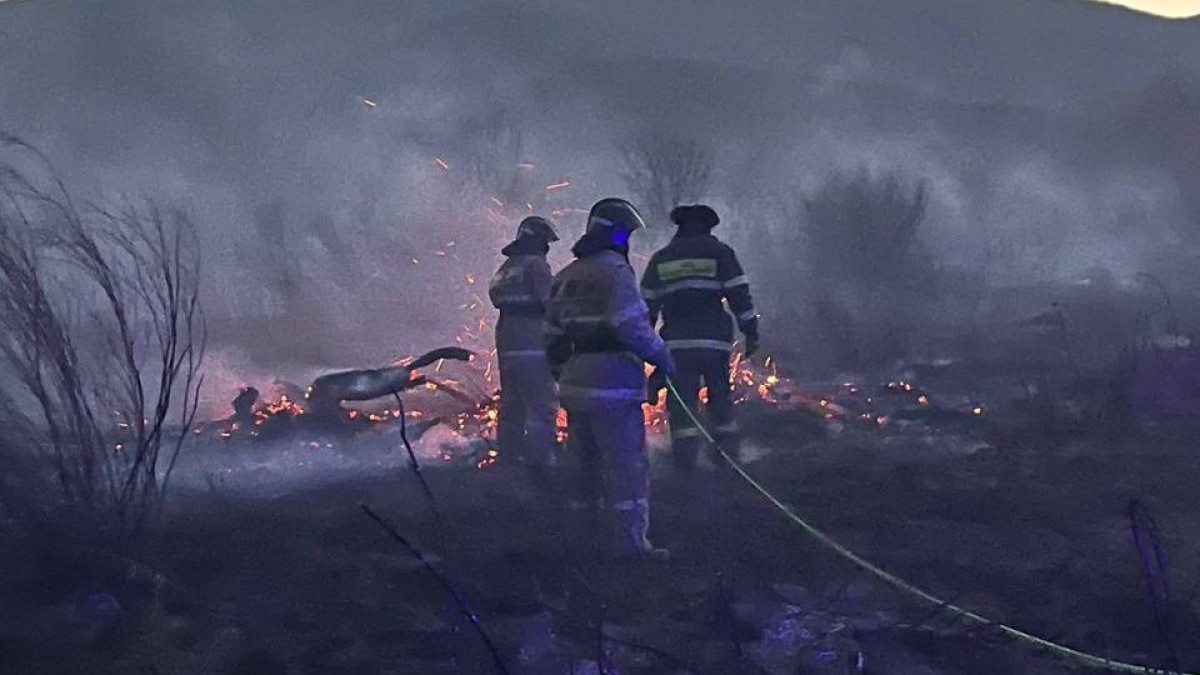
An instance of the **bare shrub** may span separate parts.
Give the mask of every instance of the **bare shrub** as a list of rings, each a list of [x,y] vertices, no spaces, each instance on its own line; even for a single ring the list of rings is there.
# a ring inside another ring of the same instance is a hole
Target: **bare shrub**
[[[649,236],[657,241],[664,239],[663,233],[670,233],[668,214],[675,206],[696,201],[702,198],[709,187],[712,179],[714,162],[713,153],[698,141],[656,131],[643,134],[633,139],[623,150],[621,176],[636,205],[643,213],[651,226]]]
[[[63,527],[122,544],[133,544],[159,511],[173,470],[196,413],[206,332],[199,300],[199,254],[192,225],[183,212],[160,208],[152,202],[125,202],[113,208],[91,207],[83,218],[60,180],[51,175],[46,189],[10,162],[0,165],[0,329],[0,365],[16,376],[4,388],[4,420],[21,433],[5,433],[4,463],[20,473],[0,486],[0,504],[25,528]],[[47,164],[36,151],[13,137],[0,137],[0,149]],[[31,412],[24,424],[23,409]]]
[[[879,177],[863,171],[833,175],[820,189],[803,199],[805,247],[808,257],[809,287],[818,325],[827,333],[829,343],[841,346],[836,357],[843,368],[877,367],[906,353],[911,330],[932,294],[934,284],[933,261],[918,235],[928,207],[929,187],[924,180],[907,180],[895,172]]]
[[[501,209],[508,209],[515,213],[545,210],[547,196],[544,184],[538,183],[527,161],[526,135],[521,125],[507,110],[499,109],[466,121],[458,135],[459,142],[465,143],[460,170],[451,173],[459,182],[459,189],[469,194],[478,193],[485,199],[494,198],[502,204]]]

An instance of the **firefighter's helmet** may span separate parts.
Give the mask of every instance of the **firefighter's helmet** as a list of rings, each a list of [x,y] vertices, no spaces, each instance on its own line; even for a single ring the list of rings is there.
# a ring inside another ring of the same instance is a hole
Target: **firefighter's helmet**
[[[701,204],[694,205],[681,205],[674,208],[670,214],[671,221],[682,228],[695,228],[709,230],[719,224],[720,220],[717,214],[711,207]]]
[[[560,241],[553,224],[548,219],[538,216],[530,216],[523,219],[519,224],[516,239],[531,238],[535,238],[546,243]]]
[[[629,236],[632,232],[645,226],[643,219],[634,206],[626,200],[618,198],[607,198],[599,201],[590,209],[586,232],[591,235],[602,235],[607,237],[616,245],[624,245],[628,243]]]

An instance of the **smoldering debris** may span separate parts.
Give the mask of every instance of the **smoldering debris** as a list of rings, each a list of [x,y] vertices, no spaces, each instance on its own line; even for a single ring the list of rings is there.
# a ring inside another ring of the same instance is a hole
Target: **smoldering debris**
[[[377,424],[401,418],[401,409],[367,413],[354,409],[345,409],[342,405],[346,401],[366,403],[385,397],[394,397],[399,404],[401,394],[419,388],[441,392],[460,402],[472,402],[470,398],[445,383],[440,383],[418,372],[422,368],[448,359],[465,362],[473,358],[473,353],[461,348],[448,347],[438,349],[394,365],[376,369],[341,371],[319,376],[297,397],[294,386],[274,401],[260,402],[258,389],[252,386],[243,387],[232,402],[233,414],[230,418],[195,429],[198,435],[215,429],[221,438],[230,439],[245,437],[251,440],[275,440],[286,436],[307,433],[348,436]],[[414,440],[441,420],[436,417],[414,420],[411,433]]]

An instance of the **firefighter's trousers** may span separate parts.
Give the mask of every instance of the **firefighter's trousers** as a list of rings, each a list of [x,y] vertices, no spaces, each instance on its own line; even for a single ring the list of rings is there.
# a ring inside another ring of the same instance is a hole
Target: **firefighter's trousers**
[[[707,387],[707,403],[704,412],[708,419],[709,429],[722,450],[737,458],[740,448],[738,429],[733,409],[728,352],[714,349],[680,349],[671,351],[678,371],[672,379],[680,396],[693,413],[700,415],[699,396],[702,387]],[[673,395],[668,395],[668,406],[673,460],[678,469],[689,470],[696,468],[699,451],[703,440],[701,432]]]
[[[534,480],[555,462],[556,422],[558,406],[555,384],[543,352],[535,350],[529,352],[499,353],[500,384],[501,389],[497,433],[497,441],[502,455],[519,456],[529,469]]]
[[[615,400],[601,403],[593,402],[580,408],[567,403],[569,443],[571,454],[579,459],[579,500],[585,510],[583,532],[586,544],[599,544],[601,552],[623,557],[640,555],[652,549],[647,537],[649,524],[649,462],[646,446],[643,408],[641,401]]]

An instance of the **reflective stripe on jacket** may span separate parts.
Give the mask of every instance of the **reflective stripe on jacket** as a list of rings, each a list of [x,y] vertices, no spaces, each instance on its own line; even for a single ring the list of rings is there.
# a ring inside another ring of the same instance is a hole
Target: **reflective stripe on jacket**
[[[641,281],[641,291],[648,305],[652,322],[656,321],[660,311],[663,319],[661,334],[671,349],[715,349],[729,351],[732,342],[734,320],[745,336],[757,333],[758,316],[751,297],[748,281],[733,249],[708,233],[679,235],[652,256]]]
[[[615,251],[606,250],[576,259],[555,277],[548,306],[545,338],[548,357],[553,367],[562,368],[559,383],[560,398],[566,403],[582,404],[589,401],[644,400],[646,394],[644,361],[661,362],[667,347],[655,333],[649,319],[649,311],[639,292],[634,272],[624,257]]]
[[[489,287],[489,296],[493,305],[500,310],[500,316],[496,329],[496,346],[500,353],[526,353],[543,350],[544,312],[549,296],[552,279],[550,268],[544,255],[514,255],[508,258],[495,274]]]

